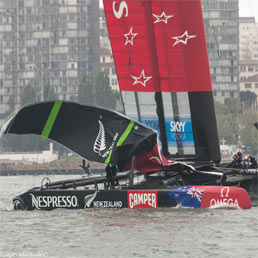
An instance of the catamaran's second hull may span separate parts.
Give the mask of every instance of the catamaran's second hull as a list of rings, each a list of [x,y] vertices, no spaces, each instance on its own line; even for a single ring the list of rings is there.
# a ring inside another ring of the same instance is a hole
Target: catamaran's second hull
[[[122,208],[137,209],[150,209],[176,207],[201,208],[225,208],[246,209],[251,208],[251,201],[245,189],[236,187],[214,186],[182,186],[180,187],[165,189],[131,189],[97,190],[57,189],[58,190],[48,189],[42,190],[39,188],[34,188],[14,198],[14,209],[19,210],[52,210],[57,208],[74,209],[103,208],[114,208],[118,209]]]

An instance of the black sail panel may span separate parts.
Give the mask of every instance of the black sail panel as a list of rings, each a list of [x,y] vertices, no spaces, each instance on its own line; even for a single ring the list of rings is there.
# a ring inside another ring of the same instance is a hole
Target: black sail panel
[[[220,153],[220,149],[218,144],[219,140],[218,138],[216,120],[214,107],[213,100],[213,96],[212,92],[189,92],[189,101],[191,110],[191,114],[193,127],[193,131],[195,138],[195,144],[197,151],[198,156],[197,159],[200,160],[212,160],[217,163],[221,160]]]
[[[1,130],[1,134],[36,134],[46,138],[49,138],[65,146],[81,156],[91,161],[108,163],[113,160],[118,164],[120,171],[130,161],[133,155],[142,154],[150,152],[156,143],[157,135],[155,131],[120,114],[113,111],[103,109],[91,106],[86,106],[71,102],[56,101],[54,102],[44,102],[27,106],[18,111],[7,123]]]

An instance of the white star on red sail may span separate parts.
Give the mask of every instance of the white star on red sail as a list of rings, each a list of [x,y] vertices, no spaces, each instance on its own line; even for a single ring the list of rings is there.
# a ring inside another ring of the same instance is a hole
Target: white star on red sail
[[[163,22],[167,24],[167,20],[170,18],[174,17],[174,15],[166,15],[164,11],[163,11],[161,15],[151,14],[157,19],[154,21],[154,25],[156,23]]]
[[[171,38],[176,40],[176,42],[172,45],[174,46],[180,43],[184,43],[182,44],[186,45],[188,40],[194,38],[198,36],[196,35],[189,35],[187,31],[185,31],[184,34],[180,35],[182,36],[173,37]]]
[[[126,39],[125,45],[127,45],[129,42],[133,47],[133,41],[136,36],[138,33],[134,33],[132,32],[132,28],[131,26],[129,33],[123,35],[127,38]]]
[[[141,75],[139,77],[131,75],[131,76],[135,81],[134,80],[133,85],[137,84],[138,83],[142,84],[145,88],[146,86],[146,82],[152,78],[152,76],[145,76],[145,74],[144,70],[142,70]]]

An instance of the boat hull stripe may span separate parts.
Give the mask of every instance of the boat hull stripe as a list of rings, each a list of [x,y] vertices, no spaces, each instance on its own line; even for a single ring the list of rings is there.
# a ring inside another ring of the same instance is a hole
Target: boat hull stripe
[[[57,116],[62,105],[62,101],[56,101],[53,106],[46,123],[42,131],[41,136],[45,138],[48,138],[54,124]]]

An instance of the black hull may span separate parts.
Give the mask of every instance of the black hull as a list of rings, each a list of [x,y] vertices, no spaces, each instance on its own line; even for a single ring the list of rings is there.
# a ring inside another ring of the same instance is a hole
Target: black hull
[[[95,190],[59,189],[47,189],[43,190],[39,188],[34,188],[14,198],[13,202],[15,210],[45,210],[49,211],[57,208],[70,209],[108,208],[122,209],[120,208],[139,209],[168,208],[178,207],[195,208],[225,208],[248,209],[252,206],[258,205],[258,198],[257,194],[253,196],[251,204],[250,196],[243,188],[223,186],[181,186],[179,187],[173,187],[166,189],[120,189],[98,190],[98,186]]]
[[[14,209],[21,210],[52,210],[57,208],[74,209],[103,208],[153,208],[176,207],[178,203],[169,194],[171,190],[146,190],[142,195],[136,197],[142,197],[143,199],[138,200],[134,199],[134,193],[140,192],[134,189],[130,190],[76,190],[72,189],[58,190],[48,190],[32,189],[19,196],[14,198]]]
[[[214,167],[206,167],[202,166],[203,171],[194,173],[188,171],[178,174],[174,172],[160,172],[144,177],[143,175],[126,173],[117,175],[120,185],[114,186],[115,190],[107,186],[107,180],[105,175],[92,176],[84,178],[58,181],[52,182],[47,178],[43,179],[41,187],[33,188],[26,192],[14,198],[14,209],[19,210],[52,210],[57,208],[74,209],[103,208],[164,208],[175,207],[182,204],[184,207],[197,208],[205,208],[224,203],[225,198],[221,198],[229,195],[224,192],[234,192],[234,188],[238,188],[237,196],[243,195],[242,189],[245,192],[247,201],[251,199],[253,207],[258,205],[258,174],[256,169],[252,170],[229,169],[223,172],[221,167],[216,171]],[[99,186],[101,186],[102,190],[98,190]],[[206,171],[211,169],[215,172]],[[226,205],[230,208],[229,202]],[[235,197],[227,199],[233,200]],[[131,180],[136,181],[132,184]],[[207,195],[210,200],[207,201]],[[206,196],[203,200],[204,194]]]

